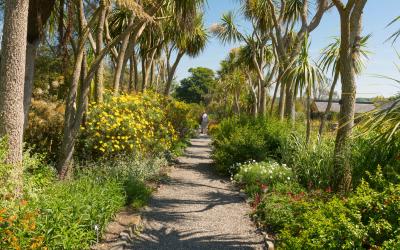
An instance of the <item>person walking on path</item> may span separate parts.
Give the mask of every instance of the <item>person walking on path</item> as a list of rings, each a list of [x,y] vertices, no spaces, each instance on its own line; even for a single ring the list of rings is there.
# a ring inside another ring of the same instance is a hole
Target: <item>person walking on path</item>
[[[208,122],[209,122],[208,118],[208,114],[204,111],[202,115],[201,116],[201,132],[202,134],[206,134],[207,132]]]

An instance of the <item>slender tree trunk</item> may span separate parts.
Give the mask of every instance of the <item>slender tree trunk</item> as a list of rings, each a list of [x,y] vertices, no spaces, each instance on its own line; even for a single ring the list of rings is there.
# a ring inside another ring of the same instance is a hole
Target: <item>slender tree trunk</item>
[[[122,42],[118,57],[114,77],[113,83],[114,95],[119,95],[121,76],[122,72],[124,63],[125,55],[129,42],[129,36],[127,36]],[[133,20],[129,21],[132,22],[132,21]]]
[[[152,88],[154,84],[155,74],[155,61],[153,60],[150,67],[150,87]]]
[[[184,54],[184,52],[180,51],[178,54],[176,59],[175,62],[172,67],[168,72],[168,76],[166,86],[164,93],[165,96],[168,96],[170,93],[170,91],[173,79],[178,65]]]
[[[322,114],[320,124],[318,138],[319,141],[321,141],[326,120],[327,120],[327,116],[328,116],[331,109],[333,98],[334,91],[339,77],[339,71],[338,69],[335,73],[334,77],[329,94],[328,103],[325,112]]]
[[[151,67],[152,66],[154,59],[156,51],[157,53],[156,49],[152,49],[154,50],[152,51],[150,57],[146,59],[145,68],[146,68],[145,73],[145,77],[146,83],[145,85],[147,89],[149,82],[150,79],[150,88],[152,84],[151,74],[152,76]]]
[[[293,125],[295,122],[295,100],[294,87],[287,83],[286,88],[286,104],[285,111],[286,115],[289,120]],[[292,84],[293,85],[293,82]]]
[[[259,112],[261,116],[265,116],[266,114],[266,88],[264,83],[262,82],[260,85],[261,89],[260,90],[260,107]]]
[[[129,60],[129,77],[128,92],[130,92],[131,93],[134,87],[134,75],[135,73],[133,61],[133,54]]]
[[[147,62],[146,56],[143,55],[142,58],[141,62],[141,66],[142,72],[141,70],[142,76],[142,81],[141,92],[144,92],[147,86],[147,81],[146,76],[147,78],[146,68],[147,70],[146,65],[146,60]]]
[[[23,138],[24,114],[24,84],[26,60],[27,38],[27,26],[29,2],[24,0],[5,0],[4,20],[1,53],[0,78],[0,137],[7,137],[7,142],[8,150],[5,163],[12,164],[13,168],[10,174],[9,182],[15,184],[14,193],[14,197],[20,197],[22,193],[23,181],[23,169],[22,160]]]
[[[275,103],[276,98],[279,86],[279,82],[277,82],[275,86],[275,88],[272,100],[271,102],[270,113],[272,116],[273,110]]]
[[[135,50],[134,49],[132,57],[134,70],[134,89],[137,93],[138,89],[139,78],[138,65],[137,58]]]
[[[35,63],[37,48],[39,44],[39,41],[36,41],[32,44],[28,42],[27,44],[26,51],[26,59],[25,74],[24,95],[24,128],[26,128],[28,124],[28,116],[29,110],[31,103],[32,94],[34,81]]]
[[[306,107],[307,117],[306,137],[306,142],[308,145],[310,141],[311,127],[311,90],[309,90],[307,94],[307,103]]]
[[[284,119],[285,105],[285,85],[282,81],[280,84],[280,95],[278,111],[279,113],[279,117],[281,121]]]
[[[60,0],[59,3],[59,8],[58,13],[59,11],[58,24],[58,53],[61,57],[63,50],[64,30],[64,10],[65,0]]]
[[[96,46],[96,56],[99,56],[100,52],[103,48],[104,46],[103,42],[104,38],[104,30],[107,13],[107,9],[106,5],[105,0],[100,0],[100,13],[98,25],[97,29]],[[103,102],[104,82],[104,65],[103,61],[101,61],[97,70],[96,69],[95,82],[95,86],[94,90],[95,101],[99,103]]]

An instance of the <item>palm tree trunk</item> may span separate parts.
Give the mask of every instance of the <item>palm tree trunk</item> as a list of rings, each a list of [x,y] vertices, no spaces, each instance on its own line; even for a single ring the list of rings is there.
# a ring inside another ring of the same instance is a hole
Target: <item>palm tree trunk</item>
[[[0,137],[7,137],[8,150],[5,163],[12,164],[13,168],[10,174],[10,182],[15,183],[14,196],[18,197],[22,194],[23,180],[23,170],[22,159],[23,137],[24,115],[24,83],[26,60],[27,36],[27,26],[29,2],[24,0],[6,0],[4,14],[0,72]]]
[[[98,23],[97,31],[96,44],[96,56],[98,56],[100,52],[103,48],[104,30],[107,12],[107,10],[105,0],[100,0],[100,15]],[[95,79],[95,86],[94,90],[95,101],[99,103],[103,102],[104,82],[104,65],[102,60],[96,72]]]
[[[347,160],[343,161],[346,150],[348,138],[350,137],[354,123],[354,119],[356,95],[356,75],[353,62],[353,53],[357,53],[361,31],[362,25],[362,18],[363,10],[366,4],[367,0],[361,0],[355,2],[351,10],[337,6],[340,14],[341,33],[340,56],[340,67],[339,67],[342,86],[341,102],[338,129],[335,144],[334,157],[335,155],[334,164],[336,169],[340,174],[339,176],[338,187],[341,191],[346,193],[351,190],[352,178],[352,168]]]
[[[146,70],[147,70],[146,64],[148,63],[146,63],[147,59],[146,56],[142,56],[141,65],[142,80],[141,91],[142,92],[144,92],[147,86],[147,78],[146,78],[148,74],[147,74]]]
[[[28,124],[28,115],[31,102],[33,88],[34,78],[35,66],[35,62],[37,50],[38,44],[39,46],[39,41],[36,41],[32,44],[28,42],[27,44],[26,51],[26,59],[25,74],[24,95],[24,128],[26,128]]]
[[[150,67],[150,87],[152,88],[154,84],[155,74],[155,61],[153,60]]]
[[[168,76],[166,85],[164,93],[165,96],[168,96],[170,92],[170,90],[175,73],[178,65],[184,54],[184,52],[180,51],[179,51],[175,61],[171,69],[168,70]]]
[[[135,50],[133,50],[132,58],[133,62],[134,72],[134,89],[137,93],[138,89],[139,78],[138,67],[137,56]]]
[[[280,84],[280,95],[278,111],[279,111],[279,117],[281,121],[284,119],[285,105],[285,85],[282,81]]]
[[[261,88],[260,93],[260,107],[259,112],[261,116],[265,116],[266,114],[266,88],[263,82],[260,85]]]
[[[334,91],[339,77],[339,71],[338,69],[335,73],[331,88],[329,94],[328,103],[325,112],[322,114],[320,124],[318,136],[318,140],[321,141],[326,120],[327,120],[327,117],[331,109],[333,98]]]
[[[309,90],[307,94],[307,103],[306,107],[307,117],[306,137],[306,143],[308,144],[310,140],[311,128],[311,91]]]
[[[130,92],[131,93],[134,87],[134,77],[135,73],[133,61],[133,55],[132,55],[129,60],[129,77],[128,92]]]
[[[277,82],[275,86],[275,88],[273,96],[271,103],[270,111],[270,115],[272,115],[275,102],[279,86],[279,82]]]
[[[131,36],[126,36],[123,40],[121,46],[118,56],[117,63],[114,76],[113,83],[113,91],[114,95],[119,95],[121,76],[124,64],[125,56],[129,42],[129,37]],[[130,25],[133,21],[131,18],[130,23]]]

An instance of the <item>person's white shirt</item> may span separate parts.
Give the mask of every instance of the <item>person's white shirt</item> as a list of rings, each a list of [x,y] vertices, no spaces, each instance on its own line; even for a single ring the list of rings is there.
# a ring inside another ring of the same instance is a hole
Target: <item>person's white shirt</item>
[[[208,116],[205,112],[202,116],[202,122],[208,122]]]

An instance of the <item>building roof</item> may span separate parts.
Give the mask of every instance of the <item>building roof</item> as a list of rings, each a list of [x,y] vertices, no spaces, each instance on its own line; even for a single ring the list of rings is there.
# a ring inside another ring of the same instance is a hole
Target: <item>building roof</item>
[[[357,102],[355,105],[355,113],[358,114],[368,112],[375,109],[376,108],[374,104],[372,103],[368,103],[362,102],[364,103]],[[311,107],[313,112],[325,112],[326,108],[328,104],[328,101],[321,100],[317,100],[313,102],[312,107]],[[331,108],[331,112],[338,113],[340,112],[340,106],[339,101],[333,101],[332,104]]]

